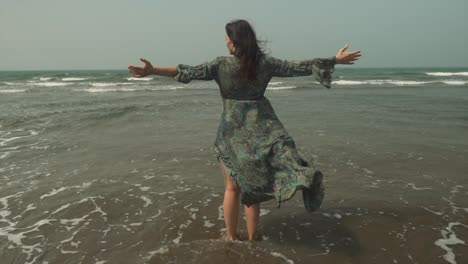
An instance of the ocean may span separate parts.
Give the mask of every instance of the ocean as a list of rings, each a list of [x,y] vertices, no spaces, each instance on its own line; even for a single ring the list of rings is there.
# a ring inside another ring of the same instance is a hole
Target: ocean
[[[85,263],[288,263],[468,263],[468,68],[365,68],[336,67],[331,90],[321,86],[312,77],[274,78],[265,92],[280,119],[294,140],[301,156],[321,170],[325,177],[325,199],[321,209],[313,213],[305,212],[300,193],[277,209],[274,201],[262,203],[259,230],[262,240],[254,242],[225,242],[222,238],[224,227],[222,208],[224,181],[213,148],[223,104],[215,81],[194,81],[185,85],[166,77],[133,78],[124,70],[76,71],[0,71],[0,263],[38,263],[42,264]],[[239,221],[241,237],[246,235],[245,221]]]

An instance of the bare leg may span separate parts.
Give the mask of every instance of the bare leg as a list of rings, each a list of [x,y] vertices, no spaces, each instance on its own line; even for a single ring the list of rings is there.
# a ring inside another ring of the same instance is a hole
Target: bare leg
[[[259,221],[260,207],[260,203],[257,204],[249,206],[251,207],[244,206],[245,213],[247,226],[248,236],[248,240],[254,240],[255,238],[257,226]]]
[[[222,165],[220,165],[224,175],[225,183],[225,189],[223,205],[224,217],[225,222],[227,231],[227,239],[234,240],[238,239],[237,234],[237,229],[240,206],[239,195],[240,195],[240,191],[237,185],[230,177],[224,169]]]

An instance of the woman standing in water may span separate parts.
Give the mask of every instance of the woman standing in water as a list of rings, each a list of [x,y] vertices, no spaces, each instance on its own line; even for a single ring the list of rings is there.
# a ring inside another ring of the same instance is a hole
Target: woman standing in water
[[[256,230],[259,218],[260,203],[275,198],[278,208],[282,202],[291,199],[297,190],[301,190],[306,211],[316,211],[320,206],[324,196],[321,172],[309,166],[307,162],[299,156],[294,142],[275,113],[269,101],[264,95],[267,86],[272,77],[289,77],[313,75],[317,81],[329,89],[331,84],[331,77],[335,64],[353,64],[361,56],[360,51],[346,52],[348,45],[341,48],[335,56],[328,58],[317,58],[295,62],[283,60],[265,54],[260,46],[253,27],[245,20],[235,20],[225,25],[226,35],[226,45],[231,56],[220,56],[208,62],[193,66],[183,64],[167,67],[154,67],[148,60],[141,58],[145,66],[128,66],[129,72],[135,77],[144,77],[151,74],[172,77],[180,82],[187,83],[193,80],[215,80],[219,86],[223,104],[223,108],[214,147],[222,171],[224,175],[225,189],[223,207],[228,240],[238,240],[237,229],[240,203],[244,204],[247,225],[248,239],[253,240],[256,236]]]

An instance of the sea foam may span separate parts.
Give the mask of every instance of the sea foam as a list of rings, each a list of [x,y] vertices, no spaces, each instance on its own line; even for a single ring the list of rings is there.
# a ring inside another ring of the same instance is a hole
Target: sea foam
[[[114,92],[128,92],[137,91],[138,89],[123,88],[117,89],[103,89],[95,88],[92,88],[88,89],[78,89],[74,91],[82,91],[94,93]]]
[[[452,228],[456,226],[461,226],[467,228],[468,228],[468,226],[458,222],[451,222],[444,230],[440,230],[443,238],[441,238],[435,241],[434,244],[446,251],[446,254],[442,256],[446,261],[452,264],[456,264],[456,255],[453,251],[453,250],[450,246],[456,245],[459,244],[465,245],[465,241],[462,240],[457,237],[455,232]]]
[[[468,84],[468,81],[452,80],[449,80],[445,81],[441,81],[444,83],[450,85],[463,85]]]
[[[334,81],[331,83],[338,85],[380,85],[387,84],[400,86],[413,85],[420,85],[432,83],[436,82],[438,81],[422,81],[402,80],[364,80],[360,81],[352,80],[337,80],[339,81]]]
[[[426,72],[426,75],[435,76],[468,76],[468,72]]]
[[[36,86],[53,87],[57,87],[69,85],[69,83],[61,82],[42,82],[38,83],[31,83]]]
[[[149,81],[154,79],[150,77],[137,78],[135,77],[128,77],[130,78],[125,78],[129,81]]]
[[[277,86],[273,87],[269,86],[266,88],[269,90],[278,90],[293,89],[298,87],[295,86]]]
[[[73,77],[66,77],[68,78],[63,78],[60,80],[65,81],[78,81],[87,80],[87,78]]]
[[[282,82],[269,82],[269,85],[278,85],[284,83]]]
[[[0,90],[0,93],[17,93],[26,92],[26,90],[20,89],[8,89],[6,90]]]
[[[133,83],[125,82],[117,82],[113,83],[109,82],[93,82],[95,83],[90,83],[91,86],[98,87],[108,87],[113,86],[126,85],[130,85]]]

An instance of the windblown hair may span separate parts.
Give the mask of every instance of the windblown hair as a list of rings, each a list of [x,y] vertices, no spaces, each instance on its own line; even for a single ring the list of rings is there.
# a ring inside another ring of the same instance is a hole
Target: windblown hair
[[[234,56],[238,59],[240,66],[240,78],[246,80],[256,80],[256,68],[259,60],[264,53],[263,49],[260,47],[262,42],[262,41],[257,40],[256,34],[252,26],[246,20],[238,19],[230,22],[225,25],[226,33],[232,41],[234,45],[235,49]]]

